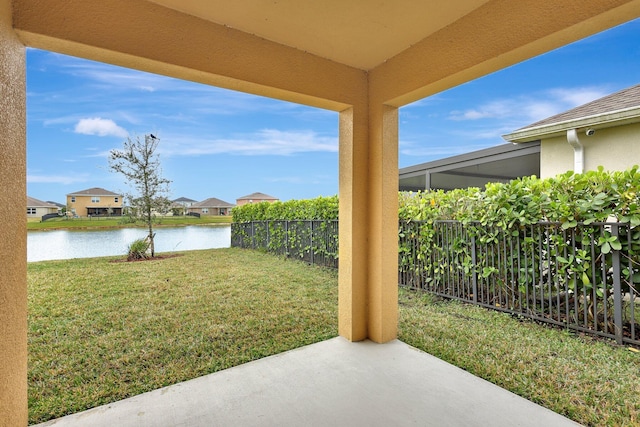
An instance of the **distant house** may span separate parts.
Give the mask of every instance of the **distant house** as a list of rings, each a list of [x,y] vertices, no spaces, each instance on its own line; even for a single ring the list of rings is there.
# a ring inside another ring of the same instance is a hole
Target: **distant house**
[[[216,198],[209,198],[201,202],[194,203],[189,207],[187,208],[187,212],[192,213],[197,213],[201,215],[228,215],[231,209],[234,205]]]
[[[171,201],[171,207],[170,205],[173,215],[183,215],[187,212],[187,208],[191,206],[198,201],[188,198],[184,197],[179,198]]]
[[[54,201],[46,201],[46,202],[56,206],[59,208],[59,211],[66,207],[65,205]]]
[[[540,143],[540,174],[542,178],[550,177],[572,170],[578,173],[589,170],[595,170],[601,165],[607,170],[625,170],[640,163],[640,85],[631,87],[529,125],[503,136],[505,140],[525,146],[532,143]]]
[[[51,203],[42,201],[31,197],[27,196],[27,218],[39,218],[45,215],[50,214],[54,214],[58,212],[59,208],[55,205]]]
[[[190,207],[191,206],[195,203],[197,203],[197,201],[189,198],[183,197],[178,198],[172,201],[172,206]]]
[[[80,216],[121,216],[123,207],[123,196],[119,194],[100,188],[92,188],[68,194],[66,194],[68,213]]]
[[[236,199],[237,206],[241,206],[245,204],[251,203],[268,202],[272,202],[279,201],[279,199],[275,197],[263,193],[257,192]]]

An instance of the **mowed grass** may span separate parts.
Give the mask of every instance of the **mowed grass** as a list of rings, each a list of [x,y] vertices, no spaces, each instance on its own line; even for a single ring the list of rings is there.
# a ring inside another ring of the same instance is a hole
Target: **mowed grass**
[[[640,353],[608,341],[603,341],[540,325],[527,320],[521,321],[507,314],[457,302],[441,300],[428,294],[400,289],[400,339],[405,342],[582,424],[592,426],[629,426],[640,425]]]
[[[71,229],[90,229],[113,228],[147,227],[145,223],[141,221],[134,223],[129,223],[123,222],[123,218],[119,217],[95,217],[90,219],[85,217],[77,218],[70,218],[61,217],[50,219],[44,222],[31,218],[27,222],[27,230],[34,230]],[[153,226],[164,227],[194,225],[219,224],[230,224],[233,218],[229,215],[225,216],[204,215],[199,218],[191,216],[174,216],[159,217]]]
[[[134,263],[113,263],[109,258],[29,263],[29,411],[31,424],[55,418],[332,337],[337,334],[337,272],[249,250],[223,249],[187,252],[176,258]],[[400,289],[399,339],[583,424],[621,426],[640,425],[640,354],[606,341],[600,341],[513,318],[509,315]]]
[[[29,423],[37,423],[131,396],[336,336],[337,332],[337,272],[246,250],[223,249],[185,252],[180,256],[161,260],[127,263],[114,263],[108,258],[30,263],[28,267],[29,316],[28,320],[29,370]]]

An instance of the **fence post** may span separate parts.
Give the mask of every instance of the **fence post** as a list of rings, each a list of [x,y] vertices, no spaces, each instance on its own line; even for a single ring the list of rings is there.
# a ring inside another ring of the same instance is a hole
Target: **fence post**
[[[612,248],[613,285],[614,299],[614,318],[615,336],[617,344],[623,344],[622,304],[621,279],[621,274],[620,251]],[[611,234],[617,238],[619,237],[619,224],[611,224]]]
[[[477,275],[477,261],[476,246],[475,233],[471,238],[471,245],[472,267],[472,275],[473,297],[473,302],[476,303],[478,302]]]
[[[311,264],[314,265],[314,251],[315,253],[314,246],[314,222],[312,219],[310,222],[310,234],[311,232],[310,241],[310,254]]]
[[[290,258],[289,244],[289,220],[285,220],[284,224],[285,226],[285,256],[286,258]]]
[[[252,219],[251,224],[251,235],[252,249],[255,249],[255,223]]]
[[[270,220],[268,220],[264,223],[266,223],[266,246],[265,248],[267,252],[270,252]]]

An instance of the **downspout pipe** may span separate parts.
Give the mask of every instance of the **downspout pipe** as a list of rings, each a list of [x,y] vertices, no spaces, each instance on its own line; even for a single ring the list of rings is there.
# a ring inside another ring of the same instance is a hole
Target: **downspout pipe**
[[[580,141],[576,129],[568,129],[567,132],[567,140],[569,144],[573,148],[574,152],[574,172],[580,174],[584,172],[584,147]]]

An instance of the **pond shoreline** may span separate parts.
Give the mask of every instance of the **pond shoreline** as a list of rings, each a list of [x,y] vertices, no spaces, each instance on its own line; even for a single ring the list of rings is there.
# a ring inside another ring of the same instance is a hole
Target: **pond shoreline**
[[[118,256],[126,254],[130,243],[147,235],[148,231],[143,227],[114,227],[108,228],[82,229],[74,228],[54,230],[27,230],[27,262],[81,258],[95,258],[113,256]],[[156,253],[179,252],[194,250],[224,248],[230,248],[231,224],[193,224],[185,225],[154,227]],[[38,231],[48,231],[42,234]]]
[[[147,228],[146,224],[141,221],[122,223],[122,217],[100,218],[95,218],[91,219],[82,217],[83,218],[65,219],[52,219],[45,222],[27,221],[27,231],[71,230],[89,230],[135,228]],[[230,225],[232,222],[232,216],[204,216],[200,218],[190,217],[161,217],[158,223],[154,223],[153,228],[176,227],[203,225],[209,226],[214,225]]]
[[[38,232],[59,231],[63,230],[72,231],[91,231],[110,230],[125,229],[129,228],[134,229],[138,229],[147,228],[147,225],[142,224],[138,225],[132,224],[121,224],[123,225],[91,226],[54,227],[49,228],[33,229],[27,228],[27,232]],[[152,228],[172,228],[196,226],[215,227],[227,227],[231,225],[231,222],[227,223],[221,223],[205,223],[191,224],[187,223],[177,224],[154,224]]]

